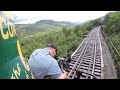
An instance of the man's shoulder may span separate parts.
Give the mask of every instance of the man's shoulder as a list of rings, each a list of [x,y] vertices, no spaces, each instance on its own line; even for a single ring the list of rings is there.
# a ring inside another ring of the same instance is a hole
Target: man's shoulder
[[[37,53],[44,53],[48,51],[44,48],[42,49],[38,49],[34,50],[32,54],[35,55]]]
[[[37,49],[35,50],[33,51],[35,52],[40,51],[44,49]]]

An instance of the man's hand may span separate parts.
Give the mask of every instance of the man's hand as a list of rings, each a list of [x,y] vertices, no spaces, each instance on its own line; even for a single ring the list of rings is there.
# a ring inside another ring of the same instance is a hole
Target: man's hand
[[[56,79],[67,79],[68,72],[66,72],[63,68],[61,76]]]
[[[63,68],[62,72],[67,75],[69,73],[67,72],[66,72]]]

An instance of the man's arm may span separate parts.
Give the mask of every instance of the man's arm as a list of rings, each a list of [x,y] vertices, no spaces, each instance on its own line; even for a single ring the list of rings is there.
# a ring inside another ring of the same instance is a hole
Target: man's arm
[[[50,66],[47,72],[47,75],[53,78],[58,79],[66,79],[67,77],[67,72],[64,70],[61,71],[60,67],[59,66],[57,61],[55,59]]]

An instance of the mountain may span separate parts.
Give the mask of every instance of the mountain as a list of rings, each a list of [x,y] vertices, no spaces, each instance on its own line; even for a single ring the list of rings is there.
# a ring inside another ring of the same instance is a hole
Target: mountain
[[[35,34],[40,32],[44,32],[42,33],[49,31],[55,31],[60,30],[64,27],[72,27],[76,25],[73,23],[62,21],[61,22],[50,20],[41,20],[37,22],[36,22],[33,24],[15,24],[16,28],[16,32],[17,32],[19,38],[26,36]]]
[[[37,24],[45,24],[55,26],[61,27],[66,26],[75,26],[77,24],[73,23],[64,21],[60,21],[48,20],[41,20],[34,23]]]

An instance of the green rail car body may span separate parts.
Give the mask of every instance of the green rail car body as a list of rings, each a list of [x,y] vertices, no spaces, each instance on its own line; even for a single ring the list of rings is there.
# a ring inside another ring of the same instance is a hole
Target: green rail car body
[[[9,11],[10,12],[5,11],[4,13],[4,11],[0,11],[0,79],[32,79],[34,78],[31,72],[30,73],[29,65],[28,67],[27,63],[22,54],[19,41],[17,37],[17,35],[14,22],[14,18],[11,12]]]

